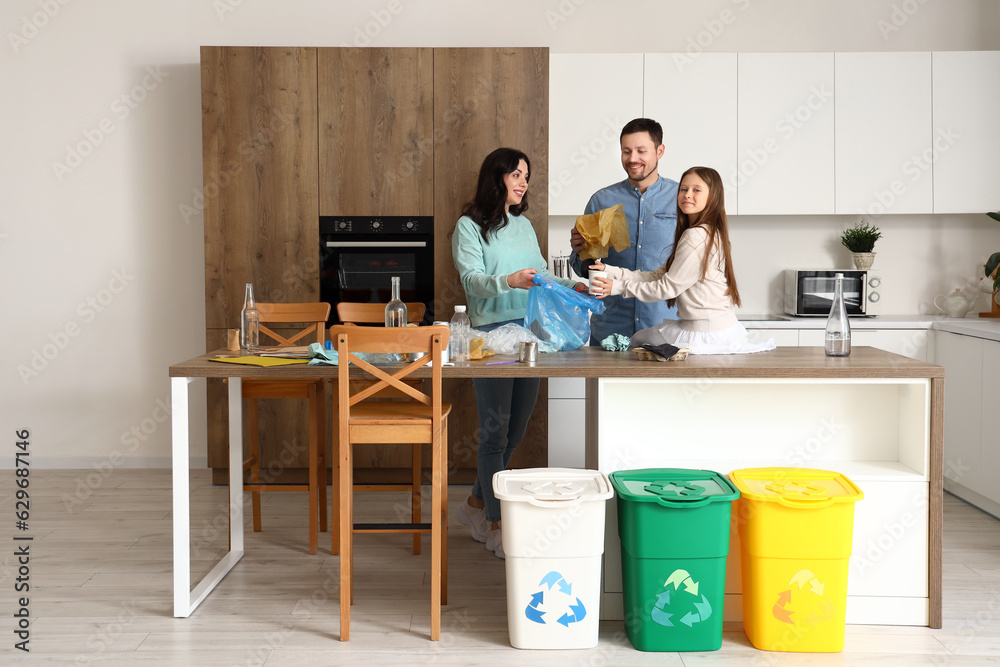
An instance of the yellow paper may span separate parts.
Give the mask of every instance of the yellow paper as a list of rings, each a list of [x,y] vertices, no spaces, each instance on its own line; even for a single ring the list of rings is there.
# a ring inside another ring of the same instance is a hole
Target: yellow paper
[[[241,357],[217,357],[209,358],[209,361],[213,361],[267,367],[283,365],[308,363],[308,359],[292,359],[272,357],[246,356]]]
[[[594,259],[607,258],[610,246],[619,252],[630,247],[630,236],[626,217],[623,211],[623,205],[619,204],[609,208],[603,209],[592,214],[578,216],[575,227],[584,238],[586,246],[579,254],[580,259]]]
[[[484,339],[480,337],[477,337],[470,340],[470,360],[479,360],[494,355],[494,352],[485,348],[485,343]]]

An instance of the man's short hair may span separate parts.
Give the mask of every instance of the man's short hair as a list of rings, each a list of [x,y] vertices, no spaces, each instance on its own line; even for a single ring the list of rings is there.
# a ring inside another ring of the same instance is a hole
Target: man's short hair
[[[647,118],[638,118],[630,121],[625,125],[620,135],[620,139],[626,135],[642,132],[647,132],[657,147],[662,144],[663,136],[662,126],[657,121]]]

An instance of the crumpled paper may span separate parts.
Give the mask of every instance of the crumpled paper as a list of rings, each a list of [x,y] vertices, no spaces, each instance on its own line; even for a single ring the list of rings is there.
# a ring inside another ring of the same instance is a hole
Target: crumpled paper
[[[492,350],[486,349],[484,338],[480,337],[470,339],[470,360],[478,360],[495,355]]]
[[[576,230],[584,237],[585,247],[579,254],[580,259],[599,259],[608,257],[609,247],[613,247],[616,251],[620,252],[630,247],[631,243],[627,221],[623,209],[623,205],[619,204],[596,212],[591,214],[579,216],[576,221]]]
[[[630,345],[630,337],[621,334],[614,333],[602,340],[600,344],[603,349],[609,351],[627,351]]]

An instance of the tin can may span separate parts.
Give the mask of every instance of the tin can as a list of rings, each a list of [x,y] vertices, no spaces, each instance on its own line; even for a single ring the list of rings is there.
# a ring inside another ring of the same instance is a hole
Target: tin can
[[[537,359],[537,343],[533,341],[531,342],[519,342],[519,362],[526,363],[535,363]]]
[[[446,364],[449,363],[449,357],[448,346],[445,346],[442,352],[442,364]],[[434,321],[433,325],[438,326],[436,325],[449,326],[450,328],[450,323],[446,321]],[[426,365],[430,366],[433,362],[428,362]]]

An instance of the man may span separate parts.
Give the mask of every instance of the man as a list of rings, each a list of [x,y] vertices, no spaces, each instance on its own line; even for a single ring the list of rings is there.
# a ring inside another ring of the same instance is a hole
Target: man
[[[678,182],[658,176],[658,161],[663,155],[662,128],[658,122],[644,117],[626,123],[620,135],[621,159],[628,179],[601,189],[590,198],[585,210],[587,215],[622,203],[627,220],[631,242],[630,247],[621,252],[609,249],[605,263],[633,270],[651,271],[663,266],[671,253],[675,235]],[[625,299],[620,296],[609,296],[604,299],[606,309],[603,315],[593,315],[591,319],[591,345],[599,345],[602,340],[615,332],[632,337],[636,331],[661,323],[664,319],[677,319],[676,307],[670,309],[665,302],[645,303],[635,299]],[[594,260],[580,260],[579,254],[584,248],[584,239],[574,226],[571,232],[571,265],[577,274],[586,279],[587,269]]]

